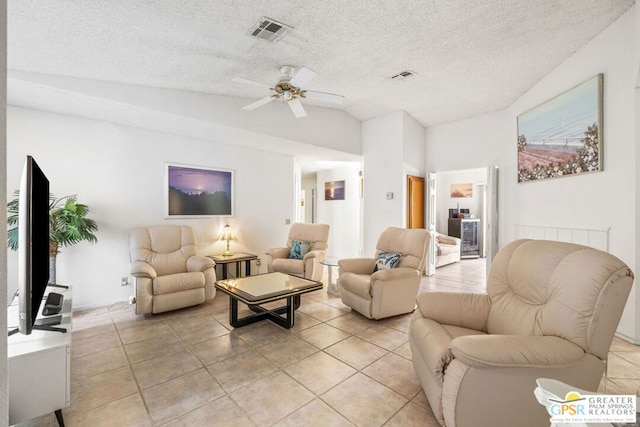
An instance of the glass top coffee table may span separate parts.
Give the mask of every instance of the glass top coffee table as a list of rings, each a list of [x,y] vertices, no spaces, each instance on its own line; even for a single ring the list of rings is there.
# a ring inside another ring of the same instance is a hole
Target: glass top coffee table
[[[300,295],[306,293],[322,289],[322,283],[287,274],[277,272],[257,275],[235,279],[217,281],[214,286],[219,290],[229,295],[229,323],[235,328],[245,326],[261,320],[267,319],[283,327],[288,329],[294,326],[294,320],[295,310],[300,306]],[[254,314],[238,319],[238,302],[245,303]],[[287,301],[287,305],[272,309],[265,308],[261,305],[274,301],[283,300]]]

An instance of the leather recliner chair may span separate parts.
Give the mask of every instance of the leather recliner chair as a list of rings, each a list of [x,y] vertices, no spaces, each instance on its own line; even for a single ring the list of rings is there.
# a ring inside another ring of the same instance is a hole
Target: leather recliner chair
[[[556,379],[581,389],[595,391],[602,377],[608,352],[633,282],[633,273],[624,263],[612,255],[595,249],[575,244],[537,240],[517,240],[505,246],[495,258],[487,278],[487,294],[431,292],[418,295],[417,307],[410,324],[409,339],[414,367],[433,411],[440,424],[447,427],[520,426],[549,426],[550,415],[538,404],[534,392],[537,378]]]
[[[419,289],[422,271],[424,270],[429,243],[430,235],[426,229],[409,229],[390,227],[381,234],[377,243],[376,258],[355,258],[339,260],[339,277],[337,283],[343,303],[370,319],[378,319],[411,312],[415,307],[416,296]],[[396,267],[389,269],[374,271],[378,255],[382,252],[401,254]]]
[[[267,255],[267,272],[278,272],[300,276],[311,280],[320,281],[322,277],[323,267],[320,263],[325,258],[330,226],[326,224],[300,223],[294,223],[291,227],[288,235],[287,246],[268,249],[265,254]],[[301,242],[307,246],[308,252],[302,253],[300,259],[290,258],[292,247],[294,241]]]
[[[456,262],[461,261],[461,239],[456,237],[442,234],[436,232],[431,237],[435,238],[436,256],[436,268]]]
[[[215,297],[215,262],[210,258],[197,255],[197,244],[195,235],[191,227],[176,225],[159,225],[136,228],[130,232],[130,273],[135,277],[136,299],[136,314],[159,313],[200,304]]]

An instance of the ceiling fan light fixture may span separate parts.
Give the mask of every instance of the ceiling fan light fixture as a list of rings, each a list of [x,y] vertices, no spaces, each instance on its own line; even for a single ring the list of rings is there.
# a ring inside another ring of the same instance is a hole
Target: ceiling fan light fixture
[[[269,96],[242,107],[244,110],[253,110],[272,101],[279,99],[288,105],[296,118],[304,117],[307,115],[305,110],[300,101],[305,98],[338,104],[342,104],[344,100],[344,96],[335,94],[306,90],[300,88],[316,76],[315,72],[305,67],[297,67],[286,65],[281,67],[281,79],[272,87],[266,84],[239,77],[233,79],[233,81],[267,88],[276,93]]]

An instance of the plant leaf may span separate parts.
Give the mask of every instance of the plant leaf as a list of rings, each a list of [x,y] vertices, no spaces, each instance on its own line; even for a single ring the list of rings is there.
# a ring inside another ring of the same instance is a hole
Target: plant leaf
[[[86,217],[89,212],[88,205],[77,203],[77,195],[73,195],[57,198],[53,194],[49,194],[49,238],[61,246],[71,246],[83,241],[87,241],[91,243],[97,243],[97,238],[94,233],[99,230],[95,221]],[[7,204],[8,214],[7,220],[8,226],[14,226],[8,229],[8,233],[7,244],[10,249],[16,250],[18,246],[19,191],[14,191],[14,199]]]

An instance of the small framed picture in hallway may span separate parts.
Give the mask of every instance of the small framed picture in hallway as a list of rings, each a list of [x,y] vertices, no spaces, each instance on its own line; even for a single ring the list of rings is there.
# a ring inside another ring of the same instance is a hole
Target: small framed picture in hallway
[[[325,182],[325,195],[324,200],[345,200],[345,180],[340,180],[336,181]]]

